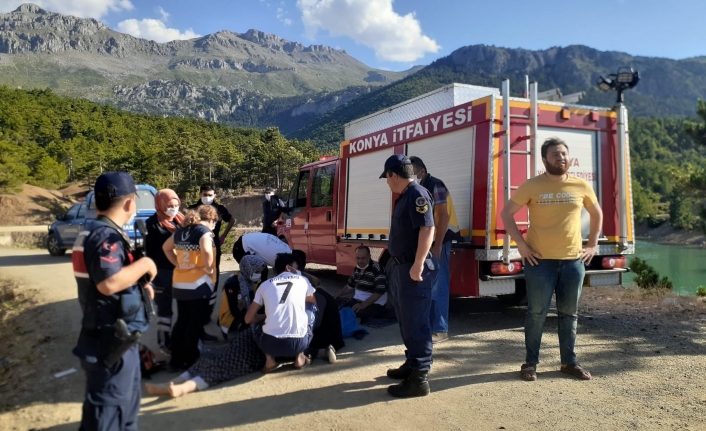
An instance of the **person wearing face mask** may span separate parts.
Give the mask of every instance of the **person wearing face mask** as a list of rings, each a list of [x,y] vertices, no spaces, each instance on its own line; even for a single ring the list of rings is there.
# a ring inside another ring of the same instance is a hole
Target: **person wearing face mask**
[[[195,363],[199,356],[199,341],[204,331],[203,325],[209,314],[209,302],[215,287],[216,278],[215,253],[216,249],[212,231],[218,220],[217,211],[211,205],[200,207],[198,211],[188,210],[180,227],[163,245],[164,254],[174,266],[172,295],[177,302],[178,317],[172,332],[172,352],[170,366],[173,370],[185,370]]]
[[[335,297],[339,308],[351,307],[358,317],[363,321],[367,319],[380,317],[386,314],[387,292],[387,279],[384,271],[377,262],[372,260],[369,247],[360,245],[355,251],[356,259],[356,267],[345,288]]]
[[[181,202],[176,192],[170,189],[164,189],[159,191],[155,197],[156,213],[146,220],[147,235],[145,239],[145,250],[146,256],[154,260],[158,270],[157,275],[153,281],[155,288],[155,304],[157,308],[158,326],[157,336],[160,349],[164,354],[170,354],[172,315],[172,282],[174,266],[166,256],[163,250],[163,245],[179,227],[183,220],[183,215],[179,211]]]
[[[234,331],[241,331],[248,327],[244,322],[244,315],[253,299],[255,290],[262,280],[263,272],[267,270],[266,263],[260,257],[253,255],[247,255],[242,258],[239,264],[239,270],[224,283],[223,294],[219,314],[219,322],[224,339],[228,340],[228,333]]]
[[[277,235],[276,223],[282,213],[282,205],[278,197],[274,193],[274,188],[268,188],[265,193],[265,199],[262,204],[262,210],[263,214],[262,219],[263,226],[261,232],[273,235]]]
[[[79,304],[82,312],[81,331],[73,354],[79,358],[86,377],[85,393],[80,430],[137,429],[137,417],[140,406],[141,391],[139,386],[140,378],[139,336],[149,328],[149,317],[146,313],[138,281],[146,275],[148,280],[152,280],[157,273],[157,267],[152,259],[145,257],[134,260],[129,239],[121,227],[133,220],[136,212],[136,185],[131,176],[124,172],[107,172],[97,178],[94,188],[97,218],[87,225],[85,230],[79,233],[72,252],[72,264],[78,288]],[[144,287],[152,298],[153,288],[148,282]]]
[[[207,183],[200,186],[200,201],[188,207],[188,209],[196,210],[205,205],[213,207],[217,211],[218,219],[213,230],[215,238],[216,250],[215,262],[216,268],[216,277],[215,288],[209,304],[210,312],[205,323],[208,323],[215,307],[220,277],[220,271],[221,247],[234,225],[235,220],[227,208],[215,200],[216,196],[215,190],[213,185]],[[216,341],[217,338],[204,332],[203,337],[203,341]],[[225,230],[221,235],[222,221],[227,223]]]
[[[459,241],[463,239],[461,235],[453,201],[450,193],[443,181],[429,174],[423,161],[418,157],[412,155],[409,159],[413,167],[414,173],[420,185],[427,189],[432,195],[434,203],[433,215],[436,228],[434,241],[430,251],[438,260],[439,266],[434,284],[432,288],[432,303],[430,317],[432,332],[432,340],[434,344],[448,340],[448,323],[450,288],[450,262],[452,241]]]

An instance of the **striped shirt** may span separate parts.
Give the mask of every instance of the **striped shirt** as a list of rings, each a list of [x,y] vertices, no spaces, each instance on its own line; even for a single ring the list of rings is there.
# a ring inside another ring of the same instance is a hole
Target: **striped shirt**
[[[385,273],[377,262],[371,260],[368,266],[363,270],[357,267],[354,270],[348,281],[347,286],[351,288],[372,294],[385,294],[387,291],[387,281]]]

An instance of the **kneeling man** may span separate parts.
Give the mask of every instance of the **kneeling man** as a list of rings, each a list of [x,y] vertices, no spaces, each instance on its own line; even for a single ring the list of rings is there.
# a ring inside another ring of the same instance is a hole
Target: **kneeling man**
[[[260,348],[266,355],[266,362],[263,372],[268,372],[277,368],[276,357],[295,357],[294,368],[301,368],[311,361],[304,354],[312,339],[317,309],[314,289],[304,276],[297,275],[297,260],[291,253],[282,253],[276,256],[274,268],[277,276],[262,283],[256,291],[254,299],[247,312],[244,320],[247,324],[264,322],[261,336],[257,341]],[[259,309],[264,306],[265,314],[258,314]]]

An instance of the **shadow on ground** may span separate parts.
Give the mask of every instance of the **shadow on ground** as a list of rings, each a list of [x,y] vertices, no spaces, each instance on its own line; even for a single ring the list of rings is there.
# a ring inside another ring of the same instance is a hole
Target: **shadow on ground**
[[[239,400],[237,391],[223,398],[221,403],[189,409],[178,409],[179,404],[169,403],[164,398],[144,402],[140,420],[141,429],[173,429],[208,430],[259,423],[276,418],[391,402],[383,386],[395,383],[383,376],[385,367],[396,367],[402,360],[399,332],[397,324],[380,329],[370,329],[370,334],[362,340],[348,339],[336,365],[330,365],[320,360],[300,371],[285,369],[277,373],[277,379],[313,379],[322,374],[330,384],[273,395]],[[435,346],[435,366],[432,375],[432,391],[438,392],[485,383],[514,384],[518,377],[516,372],[506,372],[521,365],[524,354],[523,332],[524,308],[506,308],[489,299],[473,300],[452,300],[450,342]],[[20,383],[14,388],[17,393],[10,398],[4,386],[0,389],[0,396],[4,401],[4,409],[18,409],[34,403],[72,403],[78,409],[83,396],[83,375],[79,372],[60,379],[53,379],[52,373],[73,367],[79,369],[78,362],[70,353],[78,333],[79,318],[77,301],[69,300],[37,307],[5,323],[18,331],[17,342],[30,342],[34,359],[27,365],[12,369],[2,379],[18,377],[28,370],[34,370],[41,390],[27,392]],[[691,355],[700,357],[706,353],[702,343],[703,334],[692,334],[669,327],[660,327],[646,322],[604,316],[579,319],[579,355],[582,363],[590,364],[594,375],[604,377],[645,367],[642,358],[660,355]],[[0,257],[0,266],[28,266],[53,264],[70,259],[38,255],[30,256]],[[556,343],[557,318],[553,311],[547,319],[544,335],[546,341]],[[332,271],[314,271],[334,291],[342,279]],[[372,374],[356,381],[346,381],[346,372],[357,368],[369,369]],[[259,379],[262,375],[256,373],[213,388],[227,388]],[[0,357],[12,357],[14,350],[12,343],[0,345]],[[566,377],[553,370],[540,368],[540,373],[549,378]],[[78,426],[75,422],[48,428],[55,430],[75,430]],[[589,344],[598,347],[583,355],[580,346]],[[163,382],[175,375],[156,375],[154,381]],[[400,356],[383,355],[390,348],[399,349]],[[266,384],[278,384],[273,379]]]
[[[0,256],[0,268],[5,267],[30,267],[44,265],[71,264],[71,254],[70,252],[63,256],[51,256],[47,251],[46,254],[38,255],[24,255],[4,256]]]

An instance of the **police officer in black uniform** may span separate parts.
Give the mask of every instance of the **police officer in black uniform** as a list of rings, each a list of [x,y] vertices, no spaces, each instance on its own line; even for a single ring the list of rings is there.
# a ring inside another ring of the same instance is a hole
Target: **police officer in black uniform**
[[[379,178],[386,178],[388,185],[393,193],[399,194],[393,211],[388,246],[390,257],[386,269],[392,302],[400,325],[401,335],[406,348],[406,361],[399,368],[387,370],[387,376],[394,379],[404,379],[400,384],[388,387],[388,392],[395,397],[407,397],[424,396],[429,394],[428,372],[432,363],[432,333],[430,323],[431,291],[436,274],[436,261],[430,252],[434,236],[433,200],[429,192],[416,182],[411,162],[405,155],[393,155],[386,160],[383,173]]]
[[[73,353],[79,358],[86,377],[86,386],[80,430],[137,430],[137,417],[141,400],[140,375],[140,361],[138,351],[138,339],[149,327],[149,317],[146,312],[142,288],[151,299],[155,295],[149,282],[158,272],[152,259],[144,257],[135,260],[128,237],[121,227],[132,222],[136,212],[136,185],[131,176],[124,172],[110,172],[102,175],[96,180],[94,191],[98,217],[87,226],[87,230],[80,233],[73,248],[72,261],[78,288],[78,296],[83,315],[81,332]],[[146,286],[137,285],[140,279],[144,279]]]

